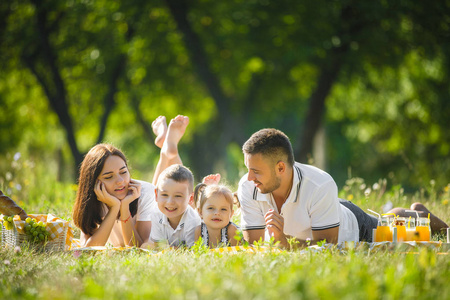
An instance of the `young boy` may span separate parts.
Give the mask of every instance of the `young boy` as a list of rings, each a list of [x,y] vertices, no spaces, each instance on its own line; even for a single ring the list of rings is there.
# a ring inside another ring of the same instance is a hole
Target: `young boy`
[[[167,242],[169,246],[177,247],[183,245],[190,247],[195,243],[195,228],[201,224],[201,220],[198,214],[191,206],[193,199],[193,175],[190,170],[179,164],[170,166],[162,172],[157,180],[156,199],[156,204],[153,206],[151,219],[152,223],[149,244],[143,246],[152,248],[156,246],[156,243]]]

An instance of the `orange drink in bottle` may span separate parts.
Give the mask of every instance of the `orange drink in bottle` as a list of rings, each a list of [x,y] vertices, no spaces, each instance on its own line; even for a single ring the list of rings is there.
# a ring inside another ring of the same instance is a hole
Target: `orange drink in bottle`
[[[418,240],[421,241],[430,241],[430,231],[428,227],[424,226],[417,226],[416,229],[417,233],[418,231],[419,236]]]
[[[419,239],[419,233],[417,232],[415,227],[406,230],[406,241],[418,241]]]
[[[397,241],[399,242],[406,241],[406,219],[402,217],[399,217],[394,220],[394,225],[397,229]]]
[[[392,234],[391,229],[389,225],[389,219],[387,218],[382,218],[378,220],[378,225],[376,230],[375,241],[376,242],[391,241],[392,243]]]
[[[376,242],[388,241],[392,241],[392,235],[391,230],[389,226],[377,226],[375,241]]]
[[[419,218],[418,226],[416,226],[416,230],[419,234],[419,241],[430,241],[431,234],[430,233],[430,228],[429,221],[431,221],[427,218]]]
[[[406,227],[404,226],[396,226],[397,228],[397,241],[400,242],[406,241]]]
[[[417,231],[416,230],[416,219],[410,217],[406,223],[407,224],[406,235],[406,241],[418,241],[419,239],[419,235]]]

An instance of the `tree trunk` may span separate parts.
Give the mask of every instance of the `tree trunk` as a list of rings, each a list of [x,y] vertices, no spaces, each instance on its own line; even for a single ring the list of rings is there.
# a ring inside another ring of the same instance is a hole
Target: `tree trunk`
[[[110,115],[116,104],[115,97],[117,91],[118,81],[125,69],[126,61],[126,55],[121,54],[118,58],[111,75],[108,85],[108,91],[104,98],[104,111],[102,117],[100,121],[100,127],[99,134],[97,140],[97,144],[103,141],[106,130],[107,122]]]
[[[66,137],[74,160],[74,175],[78,176],[78,169],[83,159],[83,155],[78,148],[67,102],[67,91],[58,66],[57,57],[50,43],[50,37],[51,31],[58,28],[56,21],[49,25],[45,6],[40,5],[39,1],[33,0],[37,12],[36,17],[36,26],[39,36],[39,43],[35,45],[30,45],[30,49],[26,49],[27,53],[23,53],[22,57],[25,63],[35,76],[41,85],[49,101],[51,107],[57,115],[60,123],[63,127],[66,133]],[[121,53],[118,57],[111,73],[108,83],[108,91],[104,98],[104,111],[100,121],[100,126],[97,143],[100,143],[104,138],[108,119],[115,105],[115,98],[118,88],[118,82],[125,69],[127,56]],[[130,26],[126,39],[129,41],[134,33]],[[50,68],[50,75],[47,73]]]
[[[200,78],[205,84],[206,87],[212,96],[219,111],[220,117],[226,120],[231,115],[230,110],[230,104],[231,100],[226,96],[220,85],[216,74],[212,72],[208,61],[206,52],[203,47],[199,37],[192,28],[187,18],[188,9],[186,0],[165,0],[173,17],[177,24],[178,29],[182,32],[184,41],[192,62]]]
[[[340,69],[342,65],[342,57],[335,51],[333,51],[331,61],[327,62],[322,68],[319,78],[317,86],[309,101],[309,106],[301,133],[295,148],[299,150],[295,154],[296,160],[300,162],[306,163],[309,157],[312,153],[313,141],[321,124],[323,116],[325,112],[325,103],[326,99],[329,94],[333,84],[336,80]]]
[[[138,122],[142,127],[145,135],[148,141],[152,144],[155,137],[153,133],[153,130],[150,123],[146,120],[142,113],[140,109],[140,102],[134,94],[131,94],[130,96],[132,108],[133,108],[136,115],[136,118]]]
[[[23,55],[26,64],[37,78],[41,84],[53,109],[57,114],[59,120],[66,132],[66,137],[77,169],[82,160],[82,156],[78,148],[75,137],[71,118],[69,112],[67,102],[67,94],[66,89],[57,65],[57,58],[50,44],[49,37],[50,33],[47,27],[47,13],[43,7],[39,5],[39,1],[33,1],[37,11],[37,22],[36,27],[40,38],[37,47],[35,55]],[[43,71],[39,71],[39,57],[43,62]],[[45,74],[47,66],[50,70],[50,79]]]
[[[342,23],[336,34],[340,39],[342,44],[338,47],[333,47],[329,53],[329,59],[323,65],[319,77],[317,86],[309,101],[309,106],[304,123],[303,128],[297,141],[295,155],[297,161],[302,162],[307,162],[308,156],[312,154],[313,141],[321,125],[323,116],[325,112],[325,105],[326,99],[329,94],[334,83],[337,79],[340,71],[344,63],[345,57],[349,51],[352,37],[356,35],[367,25],[366,21],[360,18],[358,12],[350,2],[341,9],[341,17]]]
[[[118,88],[118,83],[120,78],[125,71],[127,62],[127,55],[123,54],[119,54],[110,76],[108,83],[108,91],[104,98],[104,111],[102,117],[100,121],[100,127],[99,134],[97,140],[97,144],[102,142],[106,131],[107,123],[109,117],[116,104],[115,98]],[[134,34],[134,28],[128,23],[128,29],[126,37],[128,42],[130,42]]]
[[[193,151],[192,160],[195,165],[194,168],[203,174],[212,172],[213,163],[218,160],[224,161],[226,156],[226,147],[234,138],[239,131],[237,129],[242,127],[237,124],[238,120],[234,119],[230,109],[232,100],[226,96],[220,85],[216,74],[211,70],[206,51],[205,51],[198,35],[195,33],[187,19],[188,7],[187,1],[183,0],[166,0],[166,2],[179,30],[182,33],[184,42],[192,63],[200,79],[205,85],[215,102],[218,112],[217,118],[211,124],[205,125],[206,129],[195,134],[194,143],[202,145],[198,147],[195,145],[190,149]]]

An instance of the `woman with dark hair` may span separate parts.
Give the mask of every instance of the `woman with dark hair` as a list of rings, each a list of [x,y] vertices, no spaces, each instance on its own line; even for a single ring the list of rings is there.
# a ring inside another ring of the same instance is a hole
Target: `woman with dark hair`
[[[139,246],[148,238],[151,226],[149,209],[154,200],[154,188],[152,184],[131,179],[126,158],[120,150],[111,145],[105,144],[98,144],[87,153],[81,165],[79,180],[79,186],[73,211],[73,218],[75,225],[81,229],[81,241],[83,245],[88,246],[106,245],[107,240],[115,246],[135,245]]]
[[[118,148],[108,144],[97,144],[87,153],[81,165],[78,183],[79,185],[73,211],[73,220],[75,225],[81,229],[81,242],[83,246],[103,246],[108,242],[115,246],[140,246],[148,240],[151,229],[151,222],[150,213],[152,205],[155,200],[155,186],[148,182],[132,179],[130,174],[126,157]],[[159,174],[168,165],[181,162],[177,146],[189,122],[188,117],[178,116],[170,121],[169,128],[167,128],[165,117],[158,117],[152,125],[157,138],[155,142],[161,149],[160,160],[156,169],[154,181],[156,181]]]

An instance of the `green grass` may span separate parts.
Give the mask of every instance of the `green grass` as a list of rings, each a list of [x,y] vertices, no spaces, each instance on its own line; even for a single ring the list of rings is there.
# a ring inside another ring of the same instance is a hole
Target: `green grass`
[[[149,298],[160,299],[329,299],[358,299],[436,299],[450,294],[450,261],[446,255],[438,255],[431,251],[423,249],[417,254],[409,254],[381,252],[370,255],[364,252],[353,252],[342,254],[336,251],[329,251],[317,254],[313,253],[288,252],[279,254],[201,254],[179,251],[175,251],[159,255],[150,255],[136,251],[124,252],[107,252],[94,254],[83,254],[79,258],[70,253],[47,255],[37,254],[24,251],[15,255],[12,251],[0,250],[0,272],[2,276],[0,283],[0,298],[5,299],[49,298],[64,299],[88,299],[96,298],[131,299]]]
[[[320,253],[296,251],[280,253],[236,254],[221,254],[202,251],[170,251],[161,255],[152,255],[136,250],[121,252],[109,250],[104,252],[79,254],[72,252],[44,254],[25,249],[16,253],[10,249],[0,249],[0,299],[97,299],[101,298],[122,299],[140,299],[144,298],[165,299],[319,299],[439,299],[450,296],[450,260],[448,255],[425,249],[417,249],[409,253],[398,251],[382,251],[374,252],[362,250],[343,252],[333,249]],[[0,189],[7,193],[30,213],[52,213],[69,221],[76,189],[74,184],[56,182],[43,166],[28,166],[27,163],[13,165],[9,175],[0,177]],[[391,186],[383,180],[369,184],[359,177],[347,180],[346,186],[340,188],[340,197],[351,200],[362,208],[381,212],[388,201],[394,206],[408,207],[412,202],[421,201],[446,221],[450,220],[449,186],[437,187],[431,182],[412,194],[405,194],[400,185]],[[442,241],[447,237],[435,234],[432,239]]]

